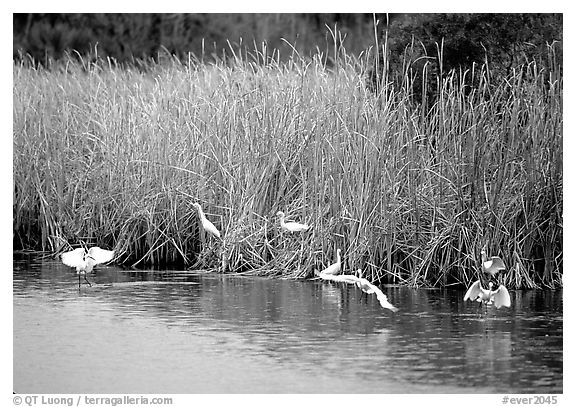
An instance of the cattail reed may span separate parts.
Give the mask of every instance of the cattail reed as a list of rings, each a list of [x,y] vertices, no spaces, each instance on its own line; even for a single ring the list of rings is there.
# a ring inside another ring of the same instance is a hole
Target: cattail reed
[[[308,277],[332,262],[337,248],[341,248],[344,273],[361,267],[372,280],[419,286],[440,286],[471,281],[479,272],[480,248],[488,242],[489,252],[502,257],[508,267],[502,281],[512,287],[561,286],[562,254],[562,78],[529,61],[498,83],[491,83],[487,65],[468,71],[443,73],[426,70],[424,92],[436,94],[434,100],[416,104],[413,97],[414,78],[408,69],[398,81],[385,68],[381,76],[386,79],[375,93],[366,86],[370,51],[359,58],[351,56],[339,45],[330,64],[321,52],[307,61],[295,55],[284,64],[268,49],[214,63],[189,61],[148,62],[145,70],[119,66],[104,59],[89,63],[72,58],[48,69],[14,65],[14,158],[13,222],[15,247],[56,252],[81,240],[117,251],[121,262],[139,267],[174,264],[238,273],[296,278]],[[201,241],[200,225],[192,203],[200,202],[207,216],[222,233],[222,241]],[[275,214],[279,210],[313,226],[309,231],[291,236],[281,231]]]

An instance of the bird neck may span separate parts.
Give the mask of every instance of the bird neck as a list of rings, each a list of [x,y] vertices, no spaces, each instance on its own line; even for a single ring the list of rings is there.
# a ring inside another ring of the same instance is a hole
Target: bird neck
[[[488,261],[487,255],[485,251],[483,249],[481,252],[481,258],[483,263],[486,263],[484,262]]]

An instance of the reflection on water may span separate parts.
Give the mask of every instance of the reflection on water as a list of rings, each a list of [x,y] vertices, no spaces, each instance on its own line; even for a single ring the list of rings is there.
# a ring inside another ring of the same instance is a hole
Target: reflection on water
[[[299,393],[562,393],[562,291],[511,291],[512,307],[478,314],[476,304],[461,301],[465,291],[429,290],[388,287],[383,290],[400,311],[395,314],[381,308],[374,296],[362,296],[354,287],[317,281],[288,281],[174,271],[137,272],[102,266],[92,278],[94,287],[83,285],[79,292],[74,272],[53,260],[38,261],[22,258],[14,260],[14,391],[24,393]]]

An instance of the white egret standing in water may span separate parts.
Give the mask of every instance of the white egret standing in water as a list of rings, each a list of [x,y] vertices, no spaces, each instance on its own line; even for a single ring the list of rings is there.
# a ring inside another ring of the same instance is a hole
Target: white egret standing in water
[[[285,216],[284,212],[280,211],[278,211],[276,215],[280,218],[280,225],[282,229],[292,233],[297,232],[307,231],[309,229],[309,225],[295,222],[285,222]]]
[[[92,272],[94,267],[98,264],[105,263],[111,260],[114,256],[114,251],[107,250],[97,247],[93,247],[88,250],[84,248],[80,248],[61,254],[61,259],[64,264],[70,267],[75,267],[78,275],[79,289],[81,284],[80,276],[83,275],[86,282],[91,286],[91,284],[87,278],[87,274]]]
[[[375,294],[382,307],[390,310],[396,312],[399,310],[389,302],[386,295],[377,287],[371,283],[366,279],[362,277],[362,270],[358,269],[356,272],[357,277],[358,277],[355,283],[357,287],[361,289],[364,293],[369,294]]]
[[[336,256],[337,254],[337,261],[329,266],[321,272],[321,274],[338,275],[341,271],[341,259],[340,255],[341,251],[340,249],[337,249]]]
[[[221,238],[220,232],[218,230],[214,225],[214,224],[207,219],[199,203],[194,203],[193,205],[196,209],[200,218],[201,223],[204,230],[210,234],[218,238]]]
[[[511,302],[509,293],[504,285],[500,285],[496,290],[492,290],[493,285],[492,281],[488,283],[488,289],[484,289],[481,285],[480,279],[470,286],[465,295],[464,300],[476,301],[480,302],[480,307],[484,304],[486,304],[486,308],[489,304],[493,304],[498,309],[502,307],[511,307]]]

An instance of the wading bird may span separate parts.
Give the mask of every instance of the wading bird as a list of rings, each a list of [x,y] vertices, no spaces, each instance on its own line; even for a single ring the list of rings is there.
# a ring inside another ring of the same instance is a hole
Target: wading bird
[[[340,257],[341,250],[337,248],[336,256],[337,254],[337,261],[329,266],[321,272],[321,274],[338,275],[341,271],[341,255]]]
[[[221,238],[220,233],[213,223],[208,220],[205,215],[199,203],[194,203],[193,205],[196,209],[200,218],[201,223],[204,230],[210,234],[218,238]]]
[[[81,284],[80,276],[83,275],[86,282],[91,286],[91,284],[87,278],[87,274],[92,272],[94,267],[98,264],[105,263],[111,260],[114,256],[114,251],[107,250],[97,247],[93,247],[88,250],[84,248],[80,248],[61,254],[61,259],[64,264],[70,267],[75,267],[78,275],[79,289]]]
[[[375,294],[382,307],[390,310],[396,312],[399,310],[389,302],[386,295],[377,287],[371,283],[366,279],[362,277],[362,270],[358,269],[356,272],[357,279],[355,283],[357,287],[361,289],[364,293],[369,294]]]
[[[489,288],[487,290],[482,287],[480,280],[478,280],[470,286],[465,295],[464,300],[476,301],[480,302],[480,307],[484,304],[486,304],[486,312],[489,304],[493,304],[498,309],[503,306],[509,308],[511,304],[509,292],[504,285],[499,285],[496,290],[491,290],[494,285],[492,282],[487,283]]]
[[[292,233],[305,231],[309,229],[309,225],[295,222],[285,222],[285,216],[284,212],[280,211],[278,211],[276,215],[280,218],[280,224],[282,229]]]
[[[488,257],[486,253],[486,249],[484,247],[481,251],[482,265],[482,271],[487,274],[493,277],[501,270],[505,270],[506,268],[504,263],[502,259],[498,256]]]

